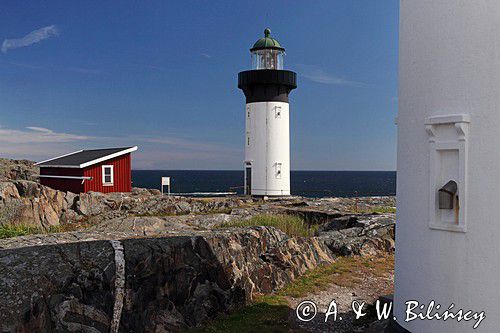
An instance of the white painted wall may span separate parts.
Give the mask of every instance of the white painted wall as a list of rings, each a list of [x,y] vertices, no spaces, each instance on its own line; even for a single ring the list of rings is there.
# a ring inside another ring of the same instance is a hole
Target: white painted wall
[[[252,165],[252,195],[264,195],[273,196],[290,195],[290,168],[289,125],[289,104],[282,102],[258,102],[246,104],[246,126],[245,149],[245,162],[250,162]],[[281,163],[281,174],[277,174],[278,163]]]
[[[500,332],[500,326],[500,56],[500,0],[401,0],[400,7],[398,150],[395,304],[394,313],[399,324],[412,332]],[[467,192],[460,195],[460,210],[466,224],[466,232],[433,229],[429,226],[433,216],[441,216],[433,208],[432,187],[447,177],[459,177],[460,170],[465,171],[461,186],[466,185]],[[463,161],[447,153],[443,154],[443,163],[436,163],[438,170],[431,170],[431,131],[426,131],[426,118],[453,114],[470,115],[470,120],[465,141],[456,141],[460,129],[447,124],[436,127],[438,141],[467,142],[468,157]],[[486,318],[477,330],[473,330],[471,322],[416,320],[405,324],[405,303],[408,299],[426,303],[435,299],[445,309],[452,303],[458,308],[486,311]],[[449,167],[449,162],[458,160],[459,167]]]

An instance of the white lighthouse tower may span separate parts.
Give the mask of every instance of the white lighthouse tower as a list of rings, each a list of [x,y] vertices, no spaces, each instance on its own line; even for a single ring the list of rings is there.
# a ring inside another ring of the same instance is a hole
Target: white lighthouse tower
[[[264,29],[265,36],[257,41],[250,50],[252,58],[252,70],[240,72],[238,76],[238,87],[243,90],[246,98],[245,121],[245,175],[244,179],[245,189],[245,194],[260,196],[283,196],[290,195],[290,166],[289,121],[289,104],[288,97],[291,90],[296,88],[296,73],[283,69],[283,59],[285,50],[276,39],[270,37],[271,29]]]
[[[387,331],[421,333],[500,332],[500,82],[500,1],[494,0],[461,1],[457,0],[400,1],[399,85],[397,189],[396,255],[394,309],[395,320]],[[457,315],[445,320],[441,315],[448,311]],[[479,317],[483,310],[483,320]]]

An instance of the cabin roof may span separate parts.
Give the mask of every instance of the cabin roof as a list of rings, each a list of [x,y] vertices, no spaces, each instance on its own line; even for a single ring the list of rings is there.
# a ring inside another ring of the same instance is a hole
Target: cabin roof
[[[137,145],[132,147],[109,148],[97,149],[91,149],[81,150],[39,162],[35,164],[41,167],[53,167],[76,168],[83,168],[132,152],[137,150]]]

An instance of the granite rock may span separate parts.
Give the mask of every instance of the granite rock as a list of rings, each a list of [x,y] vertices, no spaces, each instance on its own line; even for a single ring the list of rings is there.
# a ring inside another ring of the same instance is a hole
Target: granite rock
[[[331,262],[335,257],[320,239],[293,239],[276,229],[268,227],[251,228],[194,233],[181,236],[146,238],[125,238],[119,241],[123,248],[123,263],[117,260],[116,250],[108,240],[83,240],[35,246],[19,245],[0,251],[0,328],[4,332],[43,331],[76,332],[109,332],[115,316],[120,332],[168,332],[200,325],[217,314],[235,309],[244,305],[257,293],[267,293],[277,290],[309,269],[321,263]],[[124,265],[124,289],[116,288],[118,265]],[[116,306],[118,299],[123,301],[122,308]]]
[[[33,164],[34,162],[26,160],[15,160],[0,158],[0,181],[13,180],[37,180],[38,177],[34,176],[39,174],[39,168]]]

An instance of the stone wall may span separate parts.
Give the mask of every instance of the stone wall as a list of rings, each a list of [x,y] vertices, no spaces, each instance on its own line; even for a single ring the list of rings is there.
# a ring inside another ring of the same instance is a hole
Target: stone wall
[[[2,332],[66,331],[73,332],[165,332],[198,325],[222,312],[230,311],[247,303],[255,293],[267,293],[278,289],[318,264],[334,260],[335,256],[321,239],[294,239],[273,228],[257,227],[252,228],[215,231],[183,236],[151,238],[130,238],[117,241],[100,240],[3,249],[0,253],[0,326]]]

